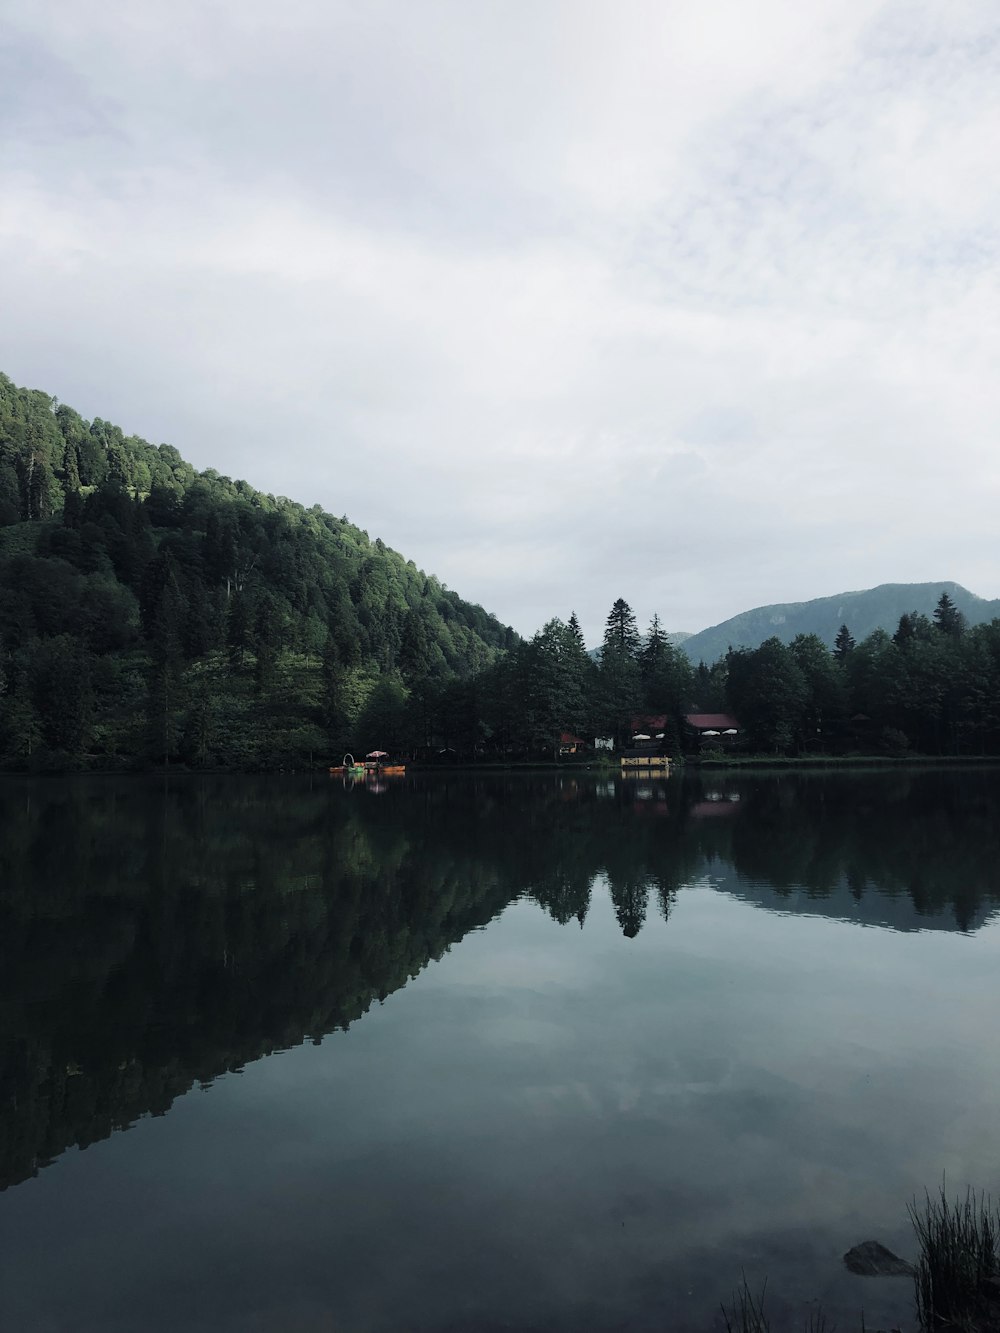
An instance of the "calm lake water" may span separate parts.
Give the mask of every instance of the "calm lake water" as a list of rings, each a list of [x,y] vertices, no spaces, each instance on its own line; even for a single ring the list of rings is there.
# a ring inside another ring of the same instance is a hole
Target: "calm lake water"
[[[413,776],[373,790],[323,778],[6,781],[0,791],[0,1327],[13,1333],[380,1333],[384,1331],[717,1329],[719,1305],[745,1272],[754,1286],[766,1275],[774,1328],[799,1327],[818,1299],[844,1330],[912,1323],[910,1282],[851,1277],[840,1255],[866,1238],[913,1256],[905,1203],[929,1185],[1000,1187],[1000,779],[998,774],[901,770],[875,774],[705,777],[645,784],[579,777]]]

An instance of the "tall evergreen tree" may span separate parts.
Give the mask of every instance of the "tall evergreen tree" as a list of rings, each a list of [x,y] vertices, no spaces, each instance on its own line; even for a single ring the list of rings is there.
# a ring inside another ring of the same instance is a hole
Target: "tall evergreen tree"
[[[601,652],[599,680],[602,726],[609,730],[618,747],[628,742],[631,732],[631,722],[641,703],[641,677],[638,659],[640,640],[634,614],[627,602],[619,597],[613,605],[606,622],[604,638]]]
[[[960,638],[965,628],[965,618],[946,592],[942,592],[933,614],[933,618],[937,628],[941,633],[953,638]]]
[[[581,652],[586,653],[586,646],[584,637],[576,612],[572,611],[568,621],[567,626],[575,644]]]
[[[603,645],[603,651],[623,654],[635,659],[639,653],[640,639],[634,614],[628,603],[621,597],[614,602],[606,621]]]
[[[839,629],[835,638],[833,654],[837,662],[844,663],[856,645],[855,641],[846,624],[842,624]]]

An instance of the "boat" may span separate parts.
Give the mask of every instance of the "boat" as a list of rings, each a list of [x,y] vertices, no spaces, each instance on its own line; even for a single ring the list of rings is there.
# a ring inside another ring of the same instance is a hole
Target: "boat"
[[[387,776],[403,776],[406,772],[406,765],[402,762],[385,762],[390,758],[387,751],[371,751],[363,761],[354,759],[352,753],[345,754],[342,764],[328,767],[328,775],[358,778],[364,777],[373,778]]]
[[[387,751],[375,750],[365,756],[365,768],[370,775],[387,776],[400,776],[406,773],[406,763],[396,762],[387,762],[390,758]]]
[[[365,764],[355,760],[352,754],[348,753],[344,756],[342,765],[330,766],[327,772],[332,776],[340,776],[361,777],[365,776],[367,769]]]

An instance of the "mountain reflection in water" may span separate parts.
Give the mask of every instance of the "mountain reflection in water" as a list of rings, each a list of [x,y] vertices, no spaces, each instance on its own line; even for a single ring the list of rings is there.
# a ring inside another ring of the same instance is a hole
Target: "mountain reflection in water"
[[[684,886],[702,882],[770,910],[818,913],[898,929],[975,930],[1000,903],[998,789],[995,774],[899,771],[884,775],[787,776],[632,783],[582,777],[431,776],[408,779],[376,793],[319,780],[279,778],[6,782],[0,800],[0,1187],[23,1182],[72,1144],[91,1144],[148,1112],[162,1114],[181,1093],[260,1057],[348,1026],[517,898],[530,899],[561,924],[585,923],[596,879],[606,882],[621,932],[634,939],[651,911],[668,917]]]

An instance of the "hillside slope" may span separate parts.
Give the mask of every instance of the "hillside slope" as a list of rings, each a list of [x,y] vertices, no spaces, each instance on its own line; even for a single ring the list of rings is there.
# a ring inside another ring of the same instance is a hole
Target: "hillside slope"
[[[935,583],[902,584],[884,584],[868,590],[849,592],[799,603],[777,604],[755,608],[686,638],[681,645],[693,663],[714,663],[730,648],[757,648],[768,638],[775,637],[788,644],[799,634],[815,634],[831,649],[838,630],[844,623],[858,642],[877,629],[895,630],[902,615],[916,610],[930,617],[943,591],[947,592],[970,626],[987,622],[1000,615],[1000,600],[984,600],[953,581],[943,580]]]
[[[199,766],[266,767],[309,763],[350,743],[392,748],[419,741],[407,728],[432,731],[434,707],[448,683],[479,671],[518,639],[514,632],[345,519],[268,494],[209,470],[198,472],[170,445],[155,446],[97,418],[91,423],[40,391],[20,389],[0,374],[0,763],[10,767],[116,766],[157,760]]]

